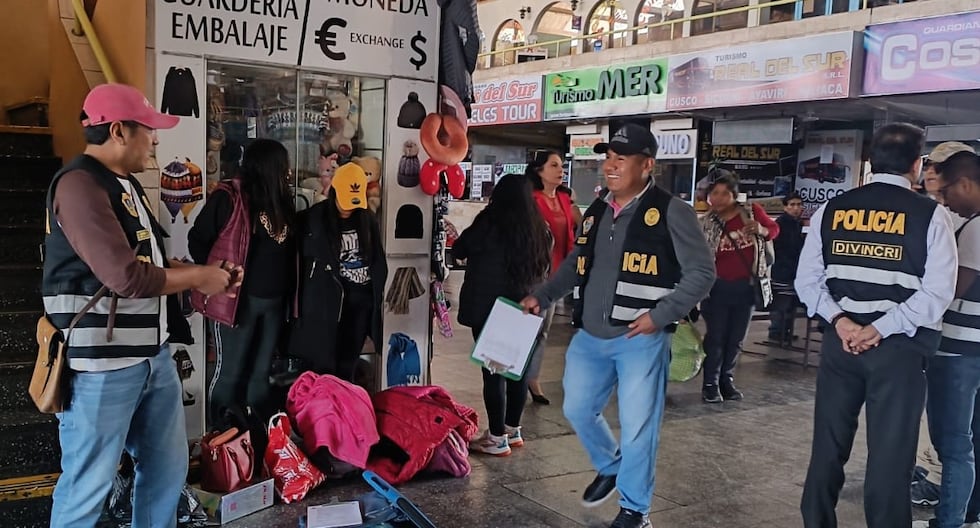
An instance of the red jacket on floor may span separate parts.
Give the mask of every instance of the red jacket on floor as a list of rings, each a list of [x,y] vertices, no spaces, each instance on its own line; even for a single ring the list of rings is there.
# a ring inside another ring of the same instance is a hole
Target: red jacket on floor
[[[408,481],[430,464],[435,450],[446,441],[452,431],[456,431],[467,444],[478,432],[478,415],[475,410],[454,401],[448,392],[437,386],[409,386],[392,388],[373,395],[373,401],[377,418],[377,428],[383,440],[372,452],[367,467],[392,484],[398,485]]]

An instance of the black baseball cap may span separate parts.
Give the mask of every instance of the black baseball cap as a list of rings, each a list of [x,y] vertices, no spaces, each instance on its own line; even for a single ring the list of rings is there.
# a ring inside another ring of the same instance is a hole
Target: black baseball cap
[[[628,123],[617,130],[608,143],[600,143],[594,146],[594,153],[605,154],[610,148],[618,154],[629,155],[641,154],[650,157],[655,157],[658,147],[656,140],[649,128],[632,123]]]

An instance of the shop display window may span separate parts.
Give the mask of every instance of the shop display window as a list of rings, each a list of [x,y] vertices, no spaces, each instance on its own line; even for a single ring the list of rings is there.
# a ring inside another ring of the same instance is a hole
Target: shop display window
[[[658,186],[684,201],[692,203],[693,199],[694,185],[694,163],[690,160],[658,160],[655,165],[654,172],[655,181]]]
[[[329,171],[336,166],[351,161],[361,164],[375,178],[379,178],[384,155],[385,80],[307,72],[290,69],[212,62],[208,64],[207,145],[206,172],[209,192],[219,180],[233,177],[237,174],[244,148],[256,138],[274,139],[283,143],[289,152],[292,169],[292,184],[297,194],[297,208],[302,209],[322,200],[321,164]]]

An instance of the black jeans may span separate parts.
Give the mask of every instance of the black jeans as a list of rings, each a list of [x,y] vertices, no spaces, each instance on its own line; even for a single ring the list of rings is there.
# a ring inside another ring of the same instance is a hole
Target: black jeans
[[[215,428],[225,428],[235,424],[226,422],[226,416],[230,412],[237,416],[245,416],[245,407],[251,407],[262,419],[268,419],[275,410],[271,406],[269,377],[273,356],[278,345],[285,319],[285,300],[281,298],[270,299],[245,295],[240,299],[237,314],[238,324],[235,328],[216,322],[215,343],[217,361],[208,394],[211,423]]]
[[[754,295],[751,282],[745,281],[726,281],[717,279],[708,297],[701,302],[701,313],[706,323],[706,333],[704,339],[706,358],[704,362],[703,386],[732,383],[734,370],[753,311]]]
[[[891,528],[911,525],[910,483],[915,462],[920,423],[926,395],[925,357],[932,354],[938,345],[938,333],[933,345],[915,341],[902,334],[891,336],[881,341],[880,345],[856,356],[844,351],[837,333],[829,328],[823,336],[815,402],[812,452],[801,502],[803,520],[805,528],[837,528],[835,509],[845,480],[844,466],[850,455],[861,409],[865,406],[868,453],[864,486],[864,505],[867,527],[872,528]]]
[[[482,367],[483,381],[483,393],[485,406],[487,411],[490,433],[496,436],[502,436],[505,432],[505,426],[519,427],[528,392],[527,376],[523,376],[520,380],[512,380],[497,374],[493,374],[488,370]],[[473,327],[472,332],[474,340],[478,339],[483,327]]]

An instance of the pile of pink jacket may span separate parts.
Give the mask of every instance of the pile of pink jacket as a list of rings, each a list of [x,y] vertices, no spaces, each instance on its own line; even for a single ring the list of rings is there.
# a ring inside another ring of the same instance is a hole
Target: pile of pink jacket
[[[290,389],[287,402],[287,412],[294,421],[303,439],[304,450],[310,453],[325,447],[333,457],[359,468],[372,470],[393,485],[404,483],[422,471],[445,472],[457,478],[470,473],[467,444],[478,432],[478,415],[473,409],[458,403],[441,387],[433,386],[396,387],[377,393],[372,399],[364,389],[329,375],[318,375],[308,371],[299,377]]]

